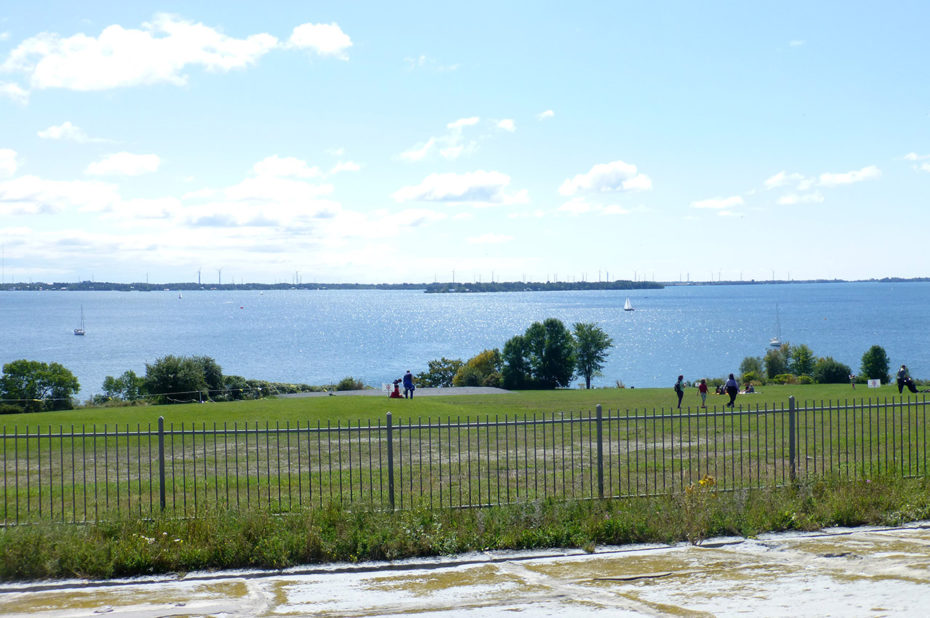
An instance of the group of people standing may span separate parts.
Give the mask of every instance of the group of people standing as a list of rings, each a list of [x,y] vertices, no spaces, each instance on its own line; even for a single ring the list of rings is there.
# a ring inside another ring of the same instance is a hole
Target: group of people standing
[[[393,388],[390,393],[389,398],[401,398],[400,389],[402,383],[404,391],[403,398],[413,398],[415,389],[413,374],[408,369],[403,377],[393,381]]]
[[[734,406],[736,397],[739,393],[739,384],[731,372],[722,388],[718,388],[717,392],[729,395],[730,399],[725,407],[733,408]],[[679,375],[674,387],[677,397],[677,406],[680,410],[685,388],[683,375]],[[702,403],[701,407],[706,408],[706,400],[708,389],[706,379],[702,378],[697,386]]]

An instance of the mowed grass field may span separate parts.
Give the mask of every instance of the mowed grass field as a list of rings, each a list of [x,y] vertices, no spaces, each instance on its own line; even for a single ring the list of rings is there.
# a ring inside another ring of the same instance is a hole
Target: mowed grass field
[[[223,425],[264,423],[294,426],[321,423],[384,421],[388,411],[396,419],[407,421],[418,419],[445,420],[506,417],[540,414],[593,412],[599,403],[605,411],[644,414],[675,408],[677,401],[670,382],[669,388],[520,391],[486,395],[460,395],[417,397],[411,400],[339,394],[329,397],[284,398],[217,403],[86,408],[57,412],[5,415],[0,422],[9,432],[14,427],[36,426],[69,427],[137,426],[156,425],[159,417],[164,417],[166,425]],[[788,406],[789,397],[795,396],[797,406],[860,400],[884,401],[901,398],[893,384],[873,390],[859,384],[854,390],[847,384],[828,385],[770,385],[758,387],[758,393],[737,396],[737,407],[748,409]],[[700,399],[696,388],[688,388],[681,408],[698,411]],[[722,409],[729,397],[708,393],[707,410]],[[911,398],[926,396],[918,393]]]

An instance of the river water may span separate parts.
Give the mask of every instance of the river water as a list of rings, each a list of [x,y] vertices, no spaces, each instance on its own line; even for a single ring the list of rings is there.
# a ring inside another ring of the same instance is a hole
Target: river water
[[[203,615],[236,616],[324,615],[329,616],[387,616],[413,614],[434,617],[471,616],[653,616],[657,615],[868,616],[926,616],[930,583],[930,521],[895,528],[831,529],[815,533],[766,534],[751,540],[737,538],[713,539],[701,545],[602,547],[590,555],[579,551],[522,553],[490,552],[439,559],[298,568],[283,572],[193,573],[189,575],[104,582],[68,582],[0,585],[0,613],[6,616],[58,617]]]
[[[672,386],[678,373],[689,378],[722,376],[737,370],[744,356],[761,356],[779,327],[782,341],[807,344],[819,356],[831,356],[858,371],[862,355],[873,343],[884,346],[894,366],[905,362],[916,377],[930,377],[930,349],[923,324],[930,301],[930,283],[867,283],[671,286],[661,290],[455,294],[427,294],[417,291],[342,290],[232,291],[94,292],[0,292],[0,364],[22,358],[63,364],[79,378],[82,398],[101,391],[105,375],[117,376],[129,369],[144,375],[146,365],[167,354],[212,356],[226,374],[276,381],[326,384],[350,375],[376,387],[410,371],[424,371],[428,360],[444,357],[466,359],[487,348],[501,348],[507,339],[524,331],[534,321],[556,316],[569,326],[576,322],[595,322],[615,340],[602,375],[594,385],[611,386],[618,380],[632,387]],[[72,330],[79,325],[83,307],[87,335],[74,337]],[[630,297],[636,311],[621,311],[626,297]]]

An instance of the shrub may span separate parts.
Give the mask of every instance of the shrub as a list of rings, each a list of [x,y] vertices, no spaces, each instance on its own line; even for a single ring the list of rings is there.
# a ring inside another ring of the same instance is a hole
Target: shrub
[[[797,381],[798,384],[813,384],[814,380],[811,376],[807,375],[800,375],[802,376],[798,376]]]
[[[340,391],[361,390],[365,390],[365,384],[359,380],[357,380],[352,377],[345,377],[336,384],[335,390]]]
[[[770,382],[777,384],[798,384],[798,377],[793,374],[787,373],[783,373],[775,376],[771,378]]]
[[[832,357],[825,357],[817,360],[812,375],[815,382],[820,383],[844,383],[849,381],[849,376],[852,372],[850,367],[833,359]]]
[[[747,382],[760,383],[760,384],[764,383],[760,374],[754,371],[747,371],[742,374],[741,379],[742,382]]]

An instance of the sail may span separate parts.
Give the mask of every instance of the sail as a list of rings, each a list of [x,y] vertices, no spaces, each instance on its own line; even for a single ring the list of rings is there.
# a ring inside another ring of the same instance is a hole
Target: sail
[[[623,307],[624,311],[632,311],[633,307],[629,298],[626,298],[626,300]]]

